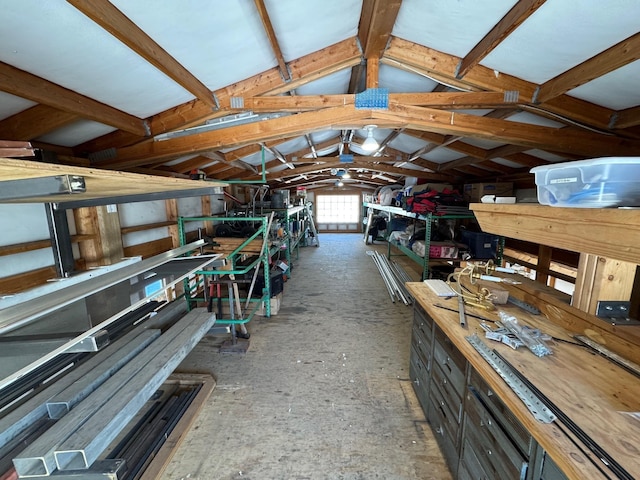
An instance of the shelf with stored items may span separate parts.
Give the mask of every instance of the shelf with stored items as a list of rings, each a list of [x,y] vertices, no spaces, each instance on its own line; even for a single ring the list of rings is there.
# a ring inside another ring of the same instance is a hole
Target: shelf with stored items
[[[287,267],[284,273],[290,275],[293,261],[299,259],[299,247],[309,245],[319,246],[319,240],[313,217],[313,206],[311,202],[306,202],[305,204],[279,209],[260,208],[261,214],[273,212],[274,214],[270,235],[281,241],[285,256],[285,260]],[[271,254],[277,253],[280,250],[274,249]]]
[[[454,258],[448,259],[439,259],[429,258],[429,254],[431,242],[431,230],[433,222],[439,219],[446,220],[452,220],[475,219],[473,213],[465,214],[459,214],[437,215],[429,213],[425,215],[409,212],[399,207],[389,206],[366,202],[362,203],[367,212],[367,220],[364,235],[365,243],[368,243],[369,234],[374,212],[385,212],[390,219],[392,215],[397,215],[424,222],[425,228],[425,256],[420,256],[411,249],[397,242],[389,241],[387,245],[387,255],[389,258],[394,255],[392,252],[392,247],[399,251],[423,267],[422,279],[429,278],[429,273],[430,265],[447,263],[458,260]]]

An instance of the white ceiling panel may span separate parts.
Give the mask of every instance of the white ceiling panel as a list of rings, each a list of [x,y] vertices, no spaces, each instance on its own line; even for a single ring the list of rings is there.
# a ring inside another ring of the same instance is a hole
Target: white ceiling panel
[[[47,143],[69,147],[75,146],[95,138],[112,132],[117,130],[113,127],[96,122],[87,120],[81,120],[65,126],[36,139],[36,140]]]
[[[566,126],[565,124],[552,120],[548,118],[537,115],[527,112],[520,112],[509,117],[505,120],[516,122],[548,127],[555,128],[561,128]]]
[[[424,140],[419,139],[410,135],[400,134],[393,140],[388,144],[393,148],[407,153],[411,153],[416,151],[426,146],[428,142]]]
[[[381,64],[379,70],[379,87],[388,89],[392,93],[431,92],[439,83],[421,75],[403,70],[385,64]]]
[[[497,148],[503,145],[503,143],[490,140],[482,138],[473,138],[469,137],[464,139],[464,143],[467,143],[474,146],[487,149]]]
[[[459,152],[444,148],[438,148],[421,157],[436,163],[443,163],[464,157],[465,155]]]
[[[629,0],[607,0],[603,2],[595,0],[584,0],[584,6],[595,6],[607,8],[582,8],[583,4],[566,0],[562,1],[555,0],[546,2],[525,22],[509,36],[491,53],[480,63],[485,66],[535,83],[543,83],[593,56],[595,52],[601,52],[637,32],[640,16],[640,2]]]
[[[507,159],[501,158],[492,158],[491,161],[499,164],[513,168],[525,168],[520,164],[516,162],[511,161]]]
[[[620,110],[640,105],[640,61],[636,61],[607,74],[568,92],[572,96],[616,110]]]
[[[0,120],[2,120],[16,114],[29,108],[37,104],[36,103],[4,92],[0,92]]]
[[[69,4],[63,1],[15,0],[4,0],[2,6],[2,28],[0,32],[0,60],[62,86],[136,116],[144,118],[190,100],[193,96],[151,65],[141,60],[139,56]],[[24,23],[25,14],[30,19]],[[49,60],[56,58],[54,64]]]
[[[298,95],[319,95],[342,94],[346,93],[348,90],[351,74],[351,69],[344,69],[301,86],[295,90]]]
[[[445,1],[403,0],[393,31],[393,35],[434,49],[443,52],[461,57],[465,56],[493,27],[497,20],[504,16],[516,2],[512,0],[495,0],[487,1],[467,0]]]
[[[272,51],[253,0],[185,0],[177,2],[155,2],[151,8],[148,0],[112,0],[112,3],[136,23],[152,38],[210,89],[215,90],[237,82],[277,66],[275,55]]]
[[[529,150],[524,153],[531,155],[536,157],[541,158],[550,162],[562,162],[567,160],[563,157],[552,153],[536,149],[532,149],[534,150]]]
[[[304,56],[349,38],[356,36],[363,0],[266,0],[265,4],[268,12],[285,61],[290,61]]]

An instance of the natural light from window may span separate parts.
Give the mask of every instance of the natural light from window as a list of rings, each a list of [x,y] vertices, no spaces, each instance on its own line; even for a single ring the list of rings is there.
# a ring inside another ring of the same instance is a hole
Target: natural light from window
[[[317,223],[332,223],[336,224],[347,223],[356,223],[359,221],[360,195],[318,195],[316,203]]]

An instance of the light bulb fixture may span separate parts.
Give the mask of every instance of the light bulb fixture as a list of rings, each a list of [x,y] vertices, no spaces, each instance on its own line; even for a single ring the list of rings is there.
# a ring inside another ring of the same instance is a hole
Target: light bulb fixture
[[[336,181],[335,185],[338,187],[341,187],[345,184],[341,181],[343,180],[340,180]]]
[[[367,136],[362,145],[362,149],[368,152],[376,151],[379,147],[379,144],[373,136],[373,130],[378,127],[375,125],[368,125],[364,127],[367,131]]]
[[[343,179],[347,179],[351,178],[351,176],[348,171],[345,171],[343,175],[342,176]]]

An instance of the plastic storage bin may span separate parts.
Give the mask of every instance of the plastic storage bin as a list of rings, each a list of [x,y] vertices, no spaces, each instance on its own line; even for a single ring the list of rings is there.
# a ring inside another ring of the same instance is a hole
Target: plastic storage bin
[[[534,167],[530,172],[535,174],[538,201],[542,204],[563,207],[594,208],[622,206],[640,206],[640,157],[607,157]]]
[[[478,259],[496,259],[499,240],[498,236],[481,232],[475,232],[466,230],[462,230],[462,242],[468,245],[472,257]]]

